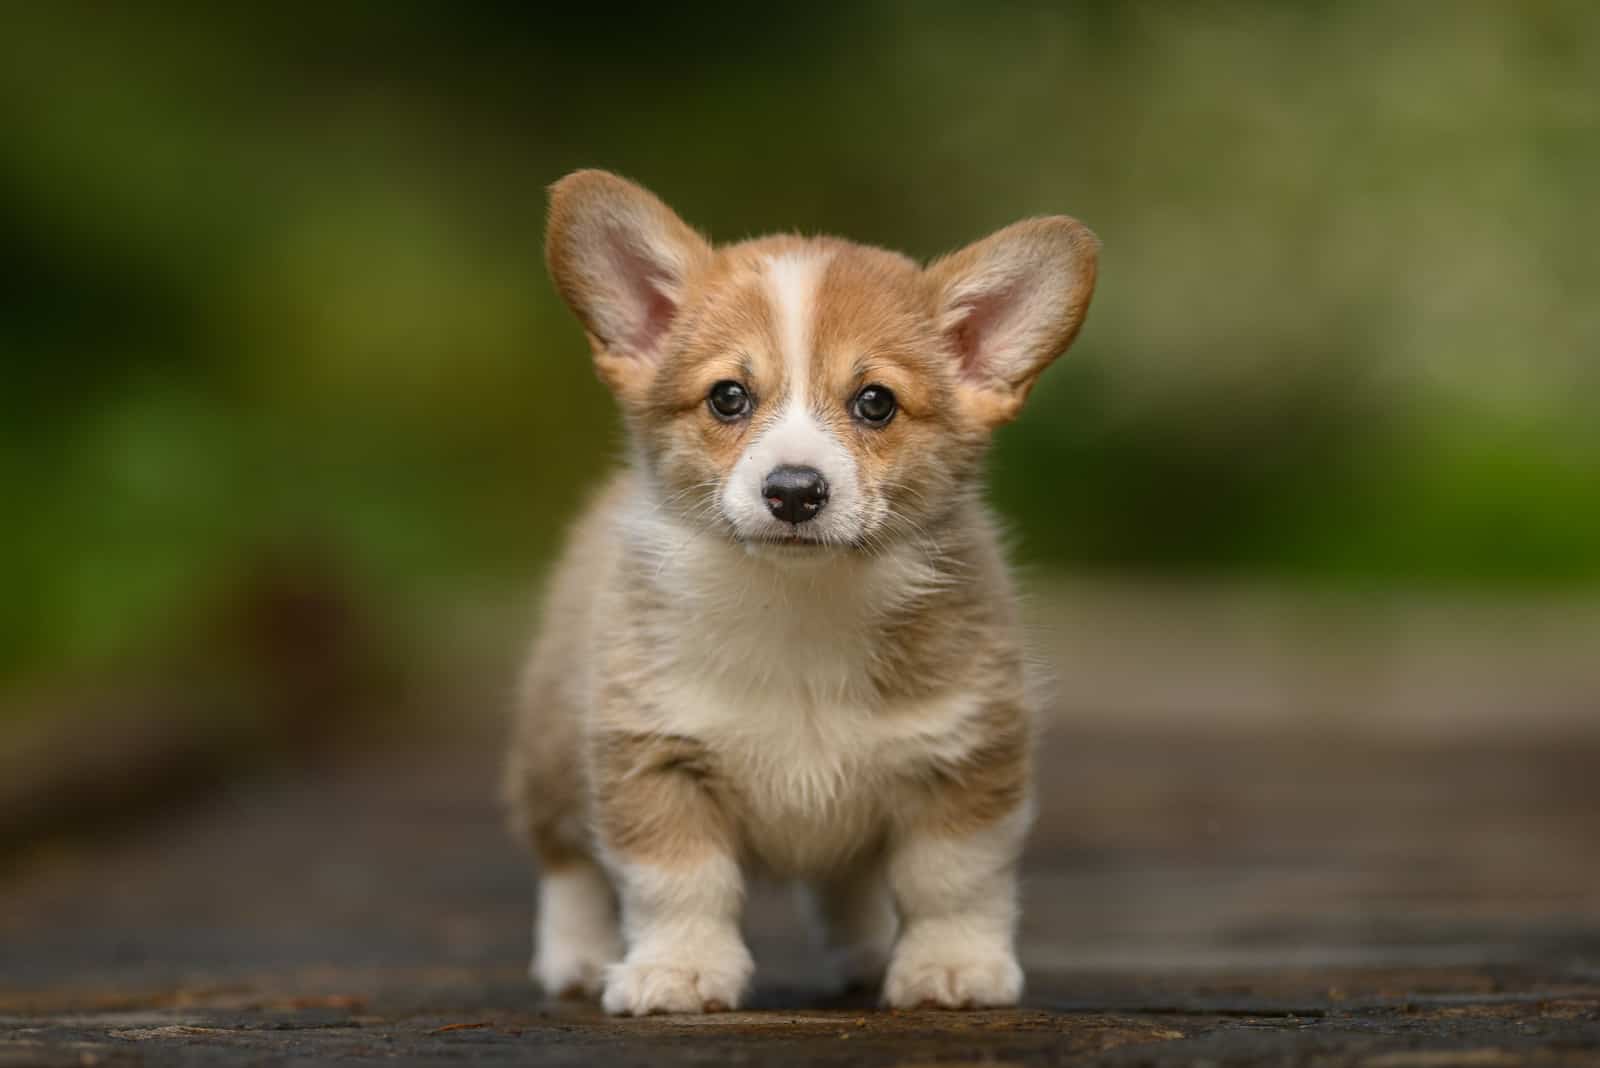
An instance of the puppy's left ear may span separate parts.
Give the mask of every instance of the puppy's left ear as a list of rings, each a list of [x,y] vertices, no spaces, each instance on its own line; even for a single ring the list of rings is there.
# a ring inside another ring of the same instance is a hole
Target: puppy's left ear
[[[1094,289],[1100,242],[1086,226],[1063,215],[1021,221],[931,264],[926,275],[935,287],[940,329],[959,364],[963,405],[977,422],[992,428],[1014,419],[1040,373],[1071,344],[1082,323]]]

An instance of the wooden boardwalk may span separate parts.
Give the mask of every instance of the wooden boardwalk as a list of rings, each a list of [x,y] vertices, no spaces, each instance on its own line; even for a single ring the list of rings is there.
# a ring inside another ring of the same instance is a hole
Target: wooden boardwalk
[[[0,1065],[415,1060],[627,1065],[800,1062],[887,1065],[962,1063],[1357,1064],[1372,1066],[1600,1064],[1600,751],[1588,745],[1439,745],[1244,735],[1117,734],[1102,723],[1082,730],[1058,723],[1041,758],[1042,817],[1029,854],[1022,950],[1030,985],[1021,1010],[956,1014],[880,1012],[869,1003],[832,1001],[790,899],[774,889],[756,893],[749,922],[759,988],[751,1011],[691,1019],[609,1020],[588,1005],[541,1003],[524,977],[531,879],[493,807],[493,741],[469,738],[430,752],[374,753],[358,765],[247,785],[116,842],[36,850],[0,883]]]

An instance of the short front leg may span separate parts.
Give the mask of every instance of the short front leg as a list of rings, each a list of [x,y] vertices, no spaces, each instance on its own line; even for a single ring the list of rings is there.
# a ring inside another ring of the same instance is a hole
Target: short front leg
[[[622,961],[608,969],[602,1004],[612,1014],[696,1013],[737,1008],[747,989],[754,964],[738,929],[743,901],[743,877],[734,855],[731,830],[698,746],[690,740],[646,735],[614,735],[597,739],[595,788],[598,829],[618,885],[627,953]]]
[[[893,835],[888,862],[889,883],[900,912],[901,932],[885,979],[884,1001],[894,1008],[973,1008],[1013,1005],[1020,997],[1024,979],[1013,948],[1018,909],[1016,868],[1032,813],[1028,783],[1026,720],[1017,711],[997,710],[990,741],[960,766],[930,776]]]
[[[1016,864],[1026,818],[1022,810],[988,827],[948,837],[929,831],[914,834],[895,852],[890,870],[895,897],[901,911],[902,930],[885,980],[884,1001],[894,1008],[972,1008],[1013,1005],[1019,1000],[1024,979],[1013,946],[1017,913]]]

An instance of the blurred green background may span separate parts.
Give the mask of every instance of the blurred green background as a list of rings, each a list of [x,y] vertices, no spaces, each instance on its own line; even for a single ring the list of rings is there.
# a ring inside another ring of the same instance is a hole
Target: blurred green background
[[[1002,432],[993,462],[994,499],[1035,571],[1387,590],[1575,591],[1600,585],[1600,209],[1600,6],[1466,1],[1429,3],[1096,4],[934,3],[799,5],[700,15],[675,5],[548,12],[533,4],[11,5],[1,34],[0,267],[5,279],[0,397],[0,694],[34,693],[58,680],[221,677],[347,657],[378,672],[517,636],[472,627],[474,604],[525,604],[565,520],[617,453],[617,423],[574,322],[555,296],[541,266],[543,187],[572,167],[607,166],[638,179],[719,240],[783,229],[829,231],[931,257],[1025,214],[1066,211],[1087,221],[1105,241],[1101,286],[1080,344],[1046,376],[1022,422]],[[307,686],[332,704],[367,668],[330,667]]]

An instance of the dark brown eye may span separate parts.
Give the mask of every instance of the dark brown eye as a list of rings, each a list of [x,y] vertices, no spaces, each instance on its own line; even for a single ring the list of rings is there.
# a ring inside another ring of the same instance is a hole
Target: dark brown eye
[[[714,415],[725,421],[732,421],[743,417],[751,411],[752,403],[748,391],[739,383],[729,380],[716,382],[708,395],[708,404]]]
[[[855,395],[852,407],[853,414],[863,422],[875,427],[884,426],[892,419],[898,409],[895,395],[886,387],[875,384],[868,384]]]

